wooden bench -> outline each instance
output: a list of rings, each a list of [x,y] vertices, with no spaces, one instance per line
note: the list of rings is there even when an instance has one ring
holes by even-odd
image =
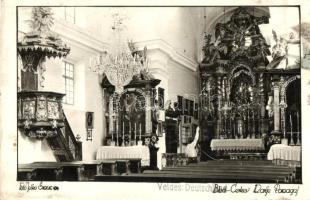
[[[132,173],[141,173],[141,158],[128,158],[124,159],[105,159],[105,161],[112,161],[116,162],[116,164],[115,173],[111,174],[113,175],[125,173],[127,174]]]
[[[22,164],[18,165],[18,180],[31,180],[66,181],[82,181],[93,180],[96,175],[115,175],[120,174],[141,173],[141,158],[132,158],[130,159],[114,159],[96,160],[86,161],[64,162],[36,162],[28,164]]]
[[[65,162],[38,162],[27,164],[19,165],[18,170],[21,172],[27,169],[36,172],[34,177],[33,175],[31,180],[46,180],[67,181],[83,181],[93,179],[95,175],[99,174],[101,176],[103,165],[107,165],[111,167],[111,173],[114,174],[113,170],[115,169],[116,161],[98,161],[87,161]]]
[[[234,182],[243,183],[272,183],[270,182],[277,183],[286,183],[288,179],[284,176],[252,176],[244,175],[242,176],[213,174],[209,175],[197,174],[163,174],[157,173],[151,174],[147,174],[141,173],[143,174],[131,174],[124,176],[96,176],[95,179],[97,181],[121,182],[170,182],[177,183],[181,182],[194,183],[208,183],[212,182],[225,183],[229,182],[236,183]]]
[[[249,160],[261,160],[266,158],[267,157],[267,153],[240,153],[242,152],[238,153],[234,152],[235,153],[228,153],[228,154],[230,158],[230,159],[235,160],[240,160],[238,159],[244,160],[242,159]]]

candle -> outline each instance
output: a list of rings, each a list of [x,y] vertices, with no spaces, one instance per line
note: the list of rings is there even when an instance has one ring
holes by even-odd
[[[141,122],[140,124],[140,133],[139,140],[141,140],[142,127]]]

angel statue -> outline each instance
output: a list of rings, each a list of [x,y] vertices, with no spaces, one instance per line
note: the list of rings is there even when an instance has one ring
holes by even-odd
[[[267,67],[267,69],[272,69],[276,68],[281,69],[286,69],[288,64],[287,53],[288,55],[288,46],[287,41],[284,37],[280,36],[277,36],[277,33],[273,30],[272,29],[273,38],[276,43],[272,48],[272,56],[273,60],[271,61]]]

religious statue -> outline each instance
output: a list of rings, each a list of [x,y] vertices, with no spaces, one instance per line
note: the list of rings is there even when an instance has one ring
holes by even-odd
[[[273,61],[269,64],[267,68],[269,69],[276,68],[280,68],[284,69],[286,68],[288,63],[287,58],[288,49],[287,42],[283,37],[278,37],[275,31],[274,30],[272,31],[273,37],[276,43],[272,48],[272,55]]]
[[[191,160],[189,161],[194,161],[196,160],[197,162],[197,157],[198,153],[197,144],[199,138],[199,134],[200,130],[199,125],[196,129],[195,137],[194,138],[192,142],[188,144],[187,145],[185,149],[185,155]]]
[[[273,117],[273,96],[270,94],[268,97],[268,102],[266,108],[267,112],[268,110],[268,115],[269,117]]]

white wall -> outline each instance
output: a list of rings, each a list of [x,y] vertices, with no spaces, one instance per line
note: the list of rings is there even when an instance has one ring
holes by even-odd
[[[23,164],[41,161],[41,162],[56,161],[52,151],[48,145],[46,140],[41,140],[30,138],[26,136],[18,130],[18,162],[19,164]]]
[[[56,20],[53,30],[60,35],[63,40],[71,49],[70,54],[64,59],[50,59],[46,61],[46,67],[44,87],[42,90],[64,93],[62,77],[62,72],[63,60],[70,62],[75,65],[74,105],[63,104],[64,110],[71,127],[75,135],[79,134],[83,143],[83,160],[88,160],[95,159],[95,155],[99,146],[103,145],[103,141],[106,135],[105,119],[104,115],[105,111],[103,107],[103,93],[100,83],[101,80],[97,74],[88,70],[88,63],[89,57],[95,55],[100,51],[105,50],[107,45],[111,39],[111,10],[116,10],[109,8],[76,8],[76,24],[69,23],[63,20],[64,8],[53,8]],[[176,95],[193,94],[197,94],[197,75],[195,71],[197,55],[197,37],[196,30],[197,26],[192,14],[188,12],[191,8],[152,8],[133,8],[123,9],[124,13],[128,15],[127,32],[128,39],[132,39],[133,41],[147,44],[152,43],[152,45],[147,45],[149,52],[150,70],[156,78],[162,80],[158,87],[165,88],[165,100],[171,99],[176,100]],[[94,112],[94,118],[93,141],[86,141],[85,112]],[[19,26],[19,32],[25,32],[29,31],[28,26],[24,23],[29,18],[30,8],[20,9]],[[31,141],[21,136],[19,145],[27,152],[39,146],[38,142]],[[22,155],[19,159],[24,159]]]

